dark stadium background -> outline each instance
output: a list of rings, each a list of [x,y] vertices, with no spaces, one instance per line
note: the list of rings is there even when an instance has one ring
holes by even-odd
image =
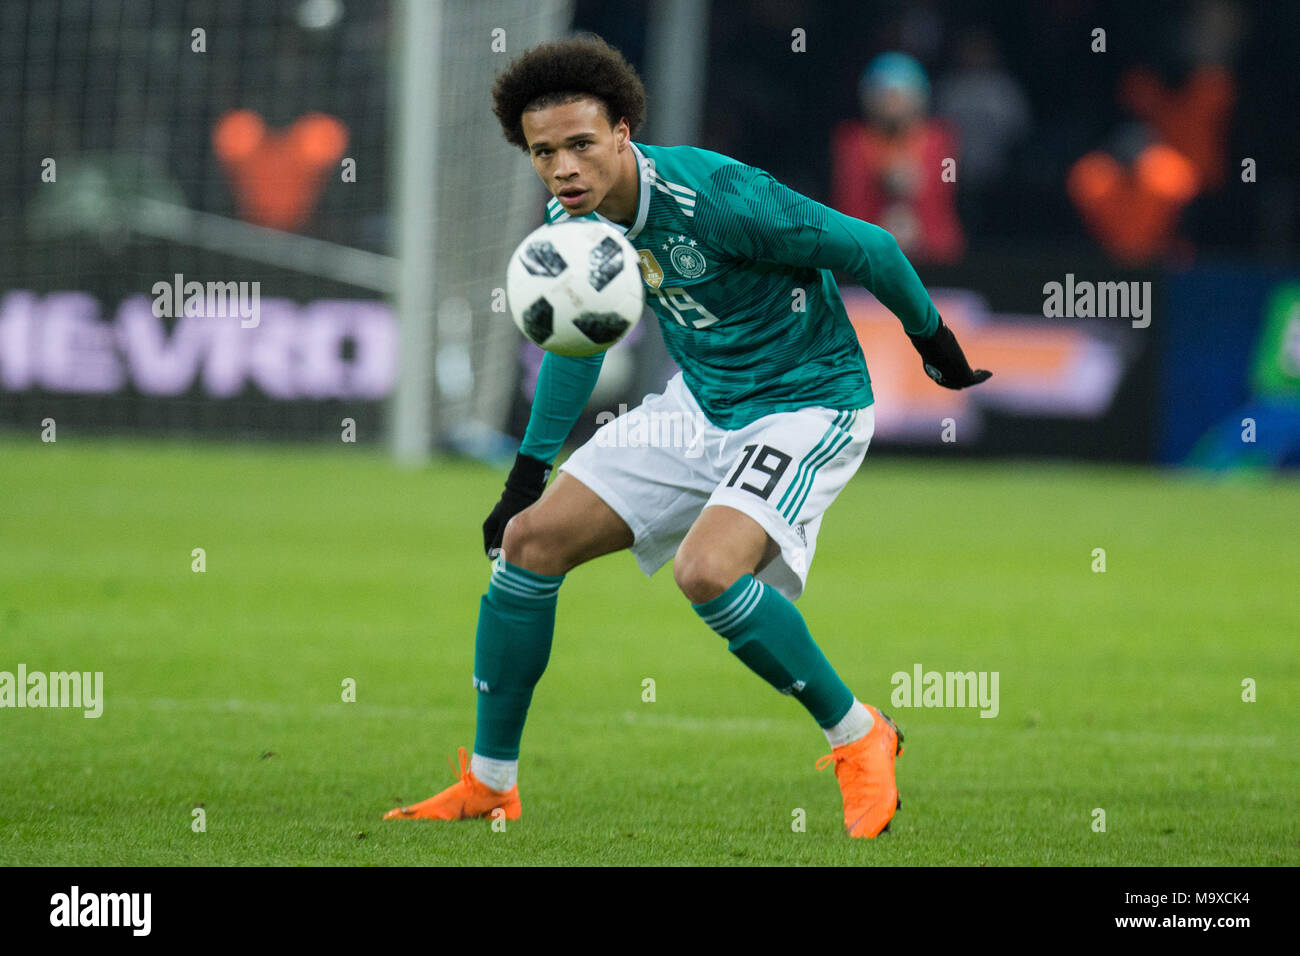
[[[1300,10],[1294,2],[851,0],[6,0],[0,4],[0,669],[103,671],[104,714],[0,709],[0,866],[621,865],[1295,866],[1300,672],[1297,668],[1300,484]],[[491,79],[511,55],[574,30],[594,30],[622,49],[647,79],[650,143],[666,137],[731,154],[821,201],[832,201],[832,137],[859,114],[858,77],[883,52],[914,55],[936,95],[975,30],[994,45],[1030,116],[994,177],[973,193],[959,155],[954,200],[966,247],[954,258],[913,256],[919,274],[987,383],[956,394],[931,384],[896,320],[851,282],[840,283],[873,377],[877,429],[863,467],[827,514],[802,610],[815,637],[864,701],[888,702],[895,671],[1000,671],[1003,700],[996,721],[962,709],[896,709],[908,743],[898,774],[905,801],[888,841],[847,841],[833,780],[812,770],[823,739],[789,700],[762,690],[691,613],[667,571],[645,581],[625,554],[574,569],[562,589],[554,657],[533,703],[520,779],[529,813],[505,835],[477,825],[436,830],[380,825],[381,814],[449,784],[444,755],[472,742],[474,627],[489,568],[480,536],[524,427],[541,352],[520,336],[498,297],[511,251],[541,220],[546,193],[523,155],[507,146],[490,111]],[[1135,74],[1175,96],[1215,63],[1232,84],[1218,186],[1197,189],[1140,255],[1124,255],[1069,190],[1083,168],[1131,170],[1140,157],[1162,157],[1162,189],[1192,162],[1120,99]],[[590,435],[598,416],[660,388],[672,370],[652,320],[606,356],[604,375],[572,438]],[[263,325],[243,330],[218,317],[151,314],[152,288],[179,273],[187,280],[260,283]],[[1045,283],[1150,282],[1151,321],[1045,316]],[[807,832],[791,832],[791,809],[807,810]],[[641,700],[645,677],[658,679],[658,701]],[[928,887],[905,902],[934,912]]]
[[[1032,315],[1041,310],[1043,282],[1064,277],[1152,281],[1159,317],[1150,328],[1125,335],[1123,379],[1103,411],[1090,418],[1041,412],[1005,420],[1003,408],[987,408],[980,439],[939,450],[948,455],[1040,455],[1178,463],[1202,433],[1249,400],[1252,351],[1268,293],[1295,273],[1300,244],[1300,127],[1278,119],[1300,102],[1296,72],[1284,66],[1300,43],[1300,20],[1287,4],[833,2],[722,2],[709,5],[697,143],[761,167],[817,200],[830,201],[831,131],[857,114],[857,78],[874,56],[889,49],[912,52],[927,70],[932,93],[952,74],[955,49],[969,29],[986,30],[1029,106],[1031,123],[1006,151],[1004,171],[973,199],[957,184],[957,210],[966,233],[966,252],[954,263],[916,262],[928,287],[976,290],[995,314]],[[0,106],[11,134],[0,141],[0,220],[5,226],[0,276],[5,290],[80,291],[97,298],[105,321],[128,295],[143,294],[158,276],[261,280],[266,293],[297,301],[377,296],[322,272],[305,275],[264,260],[134,233],[122,225],[121,204],[146,195],[228,219],[241,215],[213,146],[213,128],[231,108],[256,109],[274,129],[311,110],[336,117],[349,130],[347,153],[362,172],[354,183],[327,182],[297,234],[380,255],[391,253],[394,241],[392,8],[383,2],[337,4],[337,21],[325,28],[303,28],[303,4],[285,3],[6,4],[0,14]],[[1195,64],[1189,32],[1194,13],[1210,6],[1227,10],[1240,31],[1228,65],[1237,87],[1227,134],[1228,179],[1220,188],[1200,192],[1179,214],[1175,244],[1141,263],[1116,263],[1089,231],[1064,188],[1072,164],[1089,151],[1108,151],[1123,163],[1147,134],[1119,100],[1116,86],[1128,70],[1147,67],[1172,89],[1186,81]],[[272,399],[252,383],[235,395],[213,396],[196,375],[192,388],[167,398],[144,395],[130,378],[106,394],[48,385],[31,374],[22,383],[1,375],[0,423],[13,430],[68,409],[91,431],[333,440],[339,419],[353,417],[361,444],[382,440],[386,419],[382,400]],[[573,29],[600,32],[648,73],[652,4],[583,2],[574,5]],[[490,375],[520,378],[507,414],[486,413],[488,439],[439,434],[435,444],[493,458],[509,446],[490,439],[492,429],[521,434],[538,353],[521,345],[518,362]],[[611,378],[600,408],[638,400],[671,371],[650,322],[639,335],[631,370]],[[32,178],[45,156],[59,157],[63,179],[99,193],[100,202],[69,209]],[[181,43],[165,53],[159,38],[210,22],[210,49],[185,60]],[[881,429],[876,450],[933,453],[934,442]],[[456,122],[492,123],[481,85],[465,92]],[[1231,308],[1197,311],[1206,276]],[[1174,372],[1173,356],[1197,360],[1199,391]],[[487,278],[512,237],[499,234],[492,253],[473,266]],[[476,337],[502,317],[473,299]],[[1238,182],[1237,162],[1248,155],[1258,162],[1258,182]],[[1089,31],[1099,23],[1107,29],[1107,52],[1089,51]],[[790,34],[795,25],[807,33],[807,52],[791,53]],[[1075,325],[1111,336],[1115,322],[1093,319]],[[491,217],[487,192],[475,197],[477,215]],[[454,131],[441,147],[457,162]],[[574,437],[590,432],[595,414],[585,416]],[[339,345],[345,364],[356,345],[345,338]],[[653,81],[648,140],[656,127]],[[423,352],[432,366],[437,343]]]

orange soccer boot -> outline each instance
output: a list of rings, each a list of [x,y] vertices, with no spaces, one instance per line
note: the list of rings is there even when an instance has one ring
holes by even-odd
[[[887,830],[896,811],[901,805],[895,779],[894,758],[903,753],[903,736],[892,719],[874,707],[866,705],[874,720],[870,733],[858,741],[834,748],[832,753],[821,757],[815,765],[821,771],[834,762],[835,774],[842,793],[845,827],[850,837],[872,838]]]
[[[520,819],[522,810],[517,784],[508,791],[493,790],[477,779],[469,768],[466,749],[460,746],[458,753],[460,765],[459,781],[431,798],[406,807],[394,808],[386,813],[383,819],[421,819],[454,820],[488,817],[497,809],[503,809],[507,820]]]

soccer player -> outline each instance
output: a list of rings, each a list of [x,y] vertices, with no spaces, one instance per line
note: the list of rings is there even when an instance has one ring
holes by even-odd
[[[558,591],[568,570],[603,555],[629,547],[647,576],[672,559],[674,579],[694,610],[741,662],[779,692],[795,697],[823,730],[833,751],[817,762],[820,770],[834,763],[848,834],[873,838],[887,827],[900,803],[893,769],[903,738],[890,717],[856,699],[816,644],[795,604],[805,584],[823,514],[862,462],[873,431],[873,399],[865,361],[832,274],[848,272],[898,316],[936,383],[953,389],[979,384],[991,373],[972,370],[912,268],[888,232],[832,210],[785,187],[766,172],[702,148],[643,145],[631,139],[644,117],[644,86],[622,55],[598,37],[586,36],[538,45],[512,62],[493,86],[494,110],[508,142],[526,151],[549,192],[548,222],[587,217],[611,224],[636,248],[647,297],[680,373],[627,415],[626,430],[666,413],[704,424],[692,447],[617,447],[617,419],[571,455],[548,489],[550,467],[591,395],[604,357],[567,358],[548,353],[543,360],[524,440],[501,497],[483,525],[485,551],[495,561],[477,625],[473,681],[477,694],[477,726],[472,759],[460,748],[460,780],[434,797],[387,813],[385,819],[465,819],[503,810],[508,820],[521,817],[517,770],[524,718],[551,651]]]

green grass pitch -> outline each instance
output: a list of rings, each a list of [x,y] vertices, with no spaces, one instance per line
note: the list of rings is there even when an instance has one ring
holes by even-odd
[[[374,450],[84,441],[62,431],[56,445],[10,437],[0,443],[0,669],[103,671],[105,704],[98,720],[74,710],[0,709],[0,865],[831,864],[1295,865],[1300,862],[1300,660],[1300,486],[1287,480],[1217,484],[1151,470],[890,461],[872,456],[829,513],[801,607],[818,642],[859,697],[892,712],[907,736],[898,771],[904,806],[888,835],[870,842],[844,836],[835,779],[812,765],[828,748],[810,717],[746,670],[691,611],[666,569],[647,581],[624,553],[575,570],[562,588],[552,663],[535,696],[520,767],[524,817],[496,833],[487,822],[380,822],[387,808],[425,798],[453,781],[444,756],[473,743],[473,630],[488,571],[478,527],[500,491],[501,473],[461,462],[403,473]],[[927,670],[999,672],[1000,713],[986,720],[974,709],[890,708],[890,676],[919,664]],[[1093,548],[1106,549],[1106,573],[1093,573]],[[206,572],[192,572],[192,549],[205,548]],[[1257,701],[1242,701],[1244,679],[1255,679]],[[356,702],[341,700],[346,678],[356,681]],[[644,679],[655,680],[655,702],[642,701]],[[205,810],[206,831],[193,830],[195,807]],[[1094,832],[1095,808],[1105,810],[1105,832]]]

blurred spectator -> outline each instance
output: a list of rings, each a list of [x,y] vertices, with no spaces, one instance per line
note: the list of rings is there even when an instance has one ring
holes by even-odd
[[[961,258],[965,242],[955,208],[956,183],[945,172],[945,160],[957,160],[957,142],[944,122],[928,117],[929,83],[923,67],[908,54],[884,53],[871,62],[860,78],[859,95],[863,118],[842,121],[832,136],[832,205],[843,213],[878,224],[893,234],[904,251],[917,262],[948,263]]]
[[[1244,28],[1240,7],[1229,0],[1202,0],[1188,14],[1164,71],[1145,64],[1129,69],[1119,80],[1117,100],[1143,122],[1149,142],[1128,166],[1102,151],[1094,151],[1080,158],[1070,170],[1066,186],[1088,229],[1115,260],[1132,265],[1147,265],[1191,246],[1176,233],[1183,210],[1201,194],[1221,189],[1227,171],[1227,141],[1238,84],[1229,67],[1236,54]]]
[[[1119,99],[1137,116],[1151,125],[1162,140],[1188,158],[1197,169],[1203,186],[1208,189],[1217,189],[1223,184],[1227,165],[1226,144],[1232,106],[1235,100],[1235,81],[1229,70],[1216,66],[1197,66],[1181,86],[1169,89],[1154,72],[1144,67],[1135,68],[1122,78]]]
[[[1093,150],[1076,161],[1068,173],[1066,187],[1086,226],[1114,261],[1131,266],[1144,266],[1178,248],[1177,227],[1180,214],[1201,188],[1196,168],[1183,154],[1155,138],[1146,127],[1126,123],[1113,138],[1109,150]]]
[[[1009,152],[1030,128],[1031,116],[1027,98],[1020,85],[1003,65],[995,36],[985,27],[974,27],[965,31],[958,39],[955,56],[956,68],[940,80],[936,89],[936,112],[953,126],[961,144],[959,211],[968,229],[975,228],[983,221],[991,190],[998,186],[1007,168]]]
[[[1180,30],[1176,58],[1177,73],[1187,72],[1181,83],[1167,84],[1157,71],[1142,65],[1131,70],[1120,80],[1119,99],[1124,106],[1155,129],[1162,139],[1195,164],[1205,190],[1217,190],[1224,182],[1227,165],[1227,137],[1238,85],[1231,70],[1245,29],[1241,7],[1228,0],[1201,0],[1192,10]]]

